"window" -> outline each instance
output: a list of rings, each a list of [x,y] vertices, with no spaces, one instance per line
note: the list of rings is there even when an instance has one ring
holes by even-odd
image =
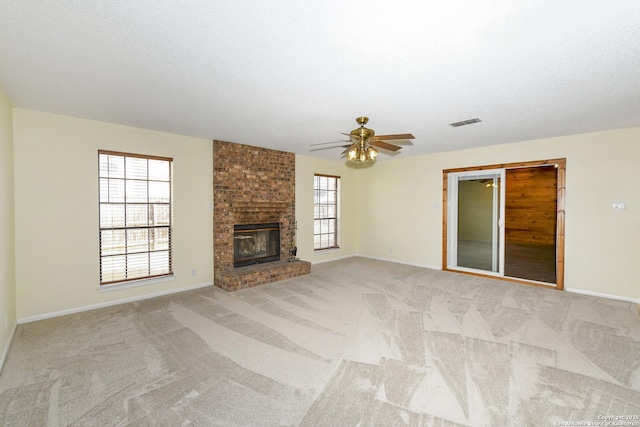
[[[172,275],[172,159],[168,158],[104,151],[100,150],[99,156],[100,274],[100,284],[105,285],[145,278]]]
[[[339,248],[339,197],[340,177],[316,174],[314,177],[314,250],[319,250],[335,248]]]

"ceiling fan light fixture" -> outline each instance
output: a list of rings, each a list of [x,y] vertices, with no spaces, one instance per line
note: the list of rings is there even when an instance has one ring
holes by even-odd
[[[356,163],[367,162],[374,162],[379,152],[370,145],[360,144],[348,151],[347,158],[348,162]]]

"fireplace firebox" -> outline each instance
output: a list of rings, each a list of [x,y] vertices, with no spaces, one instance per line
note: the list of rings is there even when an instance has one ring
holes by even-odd
[[[255,264],[277,261],[280,260],[280,223],[264,223],[260,224],[238,224],[234,225],[234,268]]]

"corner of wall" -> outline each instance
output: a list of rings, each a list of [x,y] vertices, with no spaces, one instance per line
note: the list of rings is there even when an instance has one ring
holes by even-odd
[[[1,353],[0,362],[0,373],[3,367],[16,327],[16,292],[15,259],[15,226],[14,199],[13,122],[13,106],[3,87],[0,83],[0,206],[3,206],[0,210],[0,349]]]

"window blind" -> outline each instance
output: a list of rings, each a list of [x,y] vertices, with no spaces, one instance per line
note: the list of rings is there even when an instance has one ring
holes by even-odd
[[[100,285],[106,285],[133,280],[169,275],[173,274],[172,261],[172,159],[161,157],[99,150],[99,197]]]

